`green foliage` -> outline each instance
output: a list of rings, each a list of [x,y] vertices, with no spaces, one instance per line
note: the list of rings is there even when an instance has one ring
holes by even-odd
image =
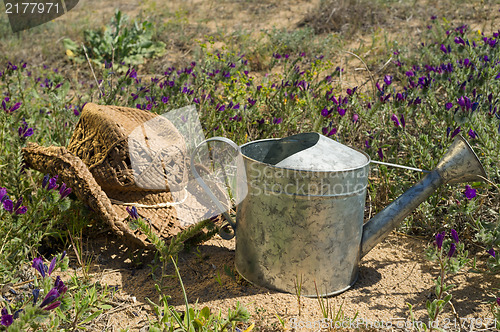
[[[8,327],[8,331],[47,331],[61,328],[65,331],[85,330],[91,322],[105,311],[112,308],[107,304],[114,291],[106,286],[102,287],[99,283],[85,282],[75,274],[68,281],[64,282],[59,277],[55,278],[55,284],[49,273],[55,274],[58,269],[65,271],[68,267],[68,258],[65,252],[54,257],[55,264],[53,269],[47,271],[45,276],[39,275],[33,281],[33,292],[27,296],[18,296],[14,301],[6,302],[4,307],[8,314],[14,316],[12,324]],[[45,305],[46,300],[55,289],[59,290],[57,297]],[[50,303],[53,303],[55,308],[50,308]],[[43,270],[48,267],[44,264]],[[4,330],[1,326],[0,330]]]
[[[340,306],[338,310],[331,306],[329,302],[329,298],[321,295],[318,290],[316,283],[315,284],[316,294],[321,313],[324,319],[328,324],[327,330],[329,331],[333,330],[337,326],[338,322],[342,325],[342,324],[349,323],[355,321],[358,315],[357,311],[353,318],[346,317],[343,309],[343,302]]]
[[[27,194],[23,200],[18,196],[17,203],[21,200],[22,204],[26,204],[26,213],[21,213],[23,205],[19,207],[18,212],[10,212],[4,209],[0,209],[0,236],[3,240],[0,249],[0,283],[9,282],[16,278],[16,269],[27,257],[34,256],[39,245],[42,239],[47,236],[56,237],[59,233],[55,231],[55,227],[64,221],[70,219],[69,209],[71,205],[69,198],[62,198],[59,192],[55,189],[49,190],[45,188],[38,188],[36,192]]]
[[[78,63],[83,63],[86,59],[86,52],[90,59],[99,65],[108,64],[113,64],[114,68],[122,68],[125,66],[142,64],[146,58],[151,58],[165,54],[165,43],[153,40],[153,23],[146,21],[140,23],[136,21],[129,25],[128,16],[117,10],[109,25],[102,30],[95,31],[90,29],[84,31],[84,43],[81,45],[72,40],[67,38],[63,40],[64,47],[69,58]]]
[[[445,279],[447,275],[457,273],[470,263],[471,260],[468,257],[468,251],[464,249],[464,244],[460,241],[456,232],[452,230],[452,235],[447,239],[444,232],[436,235],[436,243],[426,249],[426,255],[429,260],[436,262],[439,266],[439,275],[434,282],[435,284],[435,299],[431,301],[427,299],[426,306],[429,319],[429,327],[424,323],[420,324],[425,331],[429,328],[430,331],[436,330],[443,331],[438,326],[438,317],[443,311],[446,305],[451,302],[452,296],[450,290],[456,286],[453,284],[447,284]],[[413,314],[412,304],[408,304],[410,312],[410,318],[413,323],[416,324]]]
[[[65,304],[67,309],[57,311],[62,326],[69,330],[80,330],[85,329],[89,325],[100,315],[107,310],[112,308],[107,302],[111,299],[114,293],[114,289],[98,283],[93,283],[89,281],[85,281],[76,275],[73,275],[68,285],[71,292],[68,296],[68,300]]]
[[[153,244],[159,255],[160,260],[163,264],[162,269],[162,280],[166,275],[165,273],[169,257],[177,256],[179,252],[186,248],[187,244],[193,245],[207,240],[214,236],[218,231],[213,222],[208,219],[191,226],[182,231],[171,239],[169,244],[167,245],[163,239],[159,238],[146,221],[139,217],[139,218],[131,220],[131,223],[137,226],[148,238]],[[202,231],[208,229],[206,233]]]
[[[162,295],[160,287],[156,285],[157,290],[160,295],[159,305],[148,299],[148,300],[158,320],[150,321],[150,331],[167,331],[171,332],[176,331],[235,331],[236,324],[245,322],[249,320],[250,315],[246,308],[238,302],[234,309],[229,309],[225,318],[220,311],[216,314],[211,312],[208,307],[204,307],[200,310],[192,307],[189,304],[184,286],[178,269],[174,259],[170,255],[170,258],[174,266],[184,297],[186,309],[183,316],[172,307],[168,303],[169,296]],[[251,331],[252,326],[244,331]]]

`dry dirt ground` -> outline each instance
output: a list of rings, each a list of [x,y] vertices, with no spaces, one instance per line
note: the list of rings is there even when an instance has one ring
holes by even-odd
[[[413,305],[417,321],[427,322],[425,303],[434,296],[434,281],[438,274],[436,267],[424,259],[424,250],[428,243],[422,239],[413,238],[399,234],[392,234],[364,257],[360,265],[359,279],[350,290],[329,299],[330,306],[337,312],[342,311],[344,315],[343,323],[355,317],[363,328],[363,321],[369,324],[390,324],[400,326],[409,320],[408,302]],[[217,236],[190,253],[182,253],[179,257],[180,271],[190,302],[225,312],[239,302],[246,306],[252,315],[250,322],[255,323],[255,330],[282,330],[278,317],[284,320],[286,329],[294,330],[293,321],[305,323],[321,320],[321,311],[317,299],[301,298],[299,303],[295,294],[283,294],[252,285],[238,278],[232,279],[225,271],[225,267],[234,268],[234,241],[225,241]],[[95,330],[118,331],[122,328],[128,328],[132,331],[145,330],[153,314],[144,298],[158,299],[149,267],[137,268],[130,259],[123,244],[111,234],[102,234],[97,237],[84,240],[87,252],[93,259],[91,270],[96,281],[113,286],[119,286],[115,296],[116,306],[96,320]],[[244,29],[255,30],[274,27],[294,29],[306,13],[317,5],[320,1],[205,1],[197,0],[175,1],[158,2],[157,6],[165,6],[173,13],[180,9],[187,10],[192,20],[186,23],[185,29],[190,28],[190,22],[201,22],[207,31]],[[454,323],[466,318],[471,319],[473,323],[480,323],[479,319],[486,321],[492,317],[487,304],[487,290],[498,284],[498,279],[469,272],[462,272],[450,277],[450,281],[456,284],[453,294],[453,309],[450,305],[442,315],[438,326],[449,330],[456,330]],[[115,8],[119,8],[131,16],[137,13],[139,6],[149,1],[122,1],[118,2],[83,0],[71,13],[61,19],[71,20],[71,15],[78,15],[79,11],[88,11],[108,22]],[[169,303],[182,312],[185,308],[178,281],[173,278],[167,282],[165,292],[172,296]],[[169,57],[176,58],[185,52],[170,44]],[[479,324],[471,330],[484,330],[487,326]],[[77,269],[76,258],[72,255],[72,267]],[[169,273],[174,274],[171,265]],[[467,324],[468,331],[472,324]]]
[[[344,318],[340,320],[348,327],[349,318],[355,318],[359,327],[386,327],[392,325],[394,330],[405,331],[396,327],[410,323],[407,303],[413,304],[416,322],[428,322],[425,309],[425,301],[434,299],[434,281],[438,274],[436,267],[424,259],[425,241],[394,233],[367,254],[360,263],[359,279],[352,288],[339,295],[329,298],[329,303],[334,312],[343,311]],[[243,303],[252,315],[250,322],[256,323],[255,330],[276,331],[282,329],[278,316],[285,322],[285,328],[292,330],[297,323],[312,324],[322,319],[318,299],[302,297],[299,305],[296,295],[276,292],[250,284],[238,277],[234,279],[224,270],[228,267],[234,270],[235,240],[227,241],[217,237],[189,252],[180,254],[178,263],[189,302],[197,304],[200,309],[207,305],[214,313],[220,310],[224,313],[238,302]],[[118,238],[109,235],[90,241],[88,249],[94,256],[91,270],[96,281],[113,286],[119,286],[115,301],[120,304],[96,321],[99,327],[107,326],[107,330],[114,331],[127,327],[133,331],[144,329],[152,313],[144,298],[156,300],[158,296],[148,267],[136,269]],[[450,276],[448,281],[455,284],[452,303],[441,316],[440,326],[448,331],[457,330],[454,326],[455,322],[467,322],[467,331],[491,330],[481,323],[491,321],[486,293],[499,280],[470,272],[463,272]],[[173,297],[169,302],[179,311],[186,310],[178,279],[172,278],[165,283],[165,293]],[[171,263],[168,273],[175,274]],[[470,321],[478,324],[471,328]],[[351,325],[348,330],[355,329]]]

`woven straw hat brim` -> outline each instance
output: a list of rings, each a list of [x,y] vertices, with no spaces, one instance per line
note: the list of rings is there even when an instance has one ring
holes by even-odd
[[[128,243],[152,249],[152,245],[145,235],[127,222],[128,214],[126,210],[126,205],[114,204],[93,177],[88,168],[79,157],[75,156],[64,147],[42,147],[35,143],[28,143],[23,150],[23,155],[26,166],[46,174],[59,175],[59,179],[72,189],[73,193],[92,210],[97,214],[99,218],[108,224],[113,232]],[[168,239],[175,235],[184,229],[176,217],[175,208],[169,207],[143,208],[139,207],[138,211],[141,216],[148,219],[157,234],[163,238]],[[150,197],[147,202],[152,202]],[[152,198],[159,202],[158,198]],[[170,193],[162,193],[166,195]]]

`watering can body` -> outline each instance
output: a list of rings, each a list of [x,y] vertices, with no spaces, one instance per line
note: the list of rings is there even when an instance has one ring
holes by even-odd
[[[364,209],[370,157],[362,153],[346,147],[342,149],[342,160],[358,159],[356,166],[342,165],[341,170],[331,171],[331,167],[318,167],[318,161],[335,152],[331,148],[339,143],[318,134],[300,138],[318,139],[314,146],[292,155],[288,156],[290,141],[264,140],[249,143],[241,146],[248,191],[237,210],[236,245],[235,263],[237,271],[250,282],[272,289],[293,293],[297,291],[306,296],[316,296],[316,286],[320,295],[331,295],[344,291],[354,283],[358,275],[359,250],[362,234]],[[305,157],[289,160],[301,153]],[[314,156],[314,150],[321,154]],[[283,145],[281,150],[276,144]],[[271,163],[264,162],[272,158]]]
[[[304,133],[281,139],[269,139],[254,141],[239,147],[232,143],[242,157],[242,164],[238,169],[238,186],[245,186],[244,197],[240,197],[235,222],[230,221],[227,212],[221,211],[230,222],[235,230],[236,242],[235,265],[241,276],[250,282],[270,289],[312,297],[333,295],[343,292],[356,282],[360,259],[406,217],[416,207],[444,183],[476,180],[486,175],[474,152],[463,138],[456,140],[436,169],[364,225],[365,202],[370,160],[369,156],[316,133]]]

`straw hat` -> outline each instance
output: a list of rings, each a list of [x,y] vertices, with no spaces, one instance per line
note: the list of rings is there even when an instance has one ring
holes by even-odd
[[[200,216],[210,217],[210,211],[204,212],[209,204],[209,200],[200,188],[190,185],[189,156],[186,151],[184,138],[170,121],[150,112],[132,108],[113,106],[104,106],[91,103],[87,103],[84,107],[68,147],[42,147],[35,143],[29,143],[23,150],[25,164],[29,167],[45,173],[59,175],[59,179],[72,189],[74,194],[94,211],[111,227],[112,231],[127,242],[151,249],[152,245],[144,234],[130,222],[127,207],[135,206],[140,216],[149,221],[154,232],[161,237],[167,239],[180,232],[189,225],[201,220]],[[148,123],[153,123],[156,128],[152,131],[144,130]],[[203,167],[198,165],[198,171],[203,171]]]

